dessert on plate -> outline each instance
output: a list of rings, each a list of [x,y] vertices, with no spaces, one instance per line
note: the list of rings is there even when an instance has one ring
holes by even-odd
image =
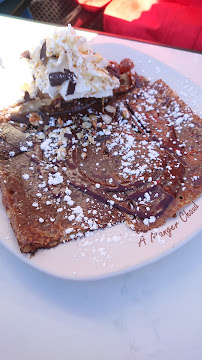
[[[174,216],[178,210],[201,195],[202,185],[201,145],[200,141],[202,121],[161,79],[152,84],[145,78],[136,74],[133,59],[123,59],[119,64],[109,61],[91,50],[85,38],[78,36],[74,29],[69,26],[64,29],[55,31],[53,36],[42,40],[40,45],[33,50],[26,50],[21,56],[31,69],[32,78],[29,83],[23,85],[24,98],[13,105],[2,110],[0,114],[0,182],[3,203],[6,209],[21,250],[25,253],[34,253],[37,249],[53,247],[60,243],[83,236],[86,232],[108,227],[124,221],[135,232],[144,232],[162,225],[170,217]]]

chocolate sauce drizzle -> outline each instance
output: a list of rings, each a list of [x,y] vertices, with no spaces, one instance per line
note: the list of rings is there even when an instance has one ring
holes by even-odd
[[[78,190],[103,203],[113,207],[133,217],[137,217],[142,220],[151,216],[159,217],[165,212],[168,207],[176,198],[188,168],[188,164],[176,152],[181,144],[178,140],[173,126],[169,126],[170,136],[162,139],[158,137],[158,129],[154,125],[150,126],[150,119],[143,123],[135,114],[134,104],[123,95],[123,103],[128,110],[130,115],[128,122],[137,129],[136,135],[145,140],[155,142],[164,155],[162,162],[162,170],[156,173],[153,168],[152,181],[148,181],[146,176],[144,180],[137,178],[133,180],[125,181],[116,174],[111,171],[109,166],[110,175],[113,180],[111,184],[107,182],[102,173],[98,173],[89,175],[80,168],[79,150],[78,145],[73,143],[72,139],[73,135],[67,134],[66,137],[68,139],[67,154],[65,161],[61,162],[57,160],[55,163],[60,169],[64,179],[73,187]],[[90,107],[94,107],[98,113],[101,109],[100,102],[96,99],[83,100],[74,101],[68,104],[60,100],[59,111],[55,110],[54,101],[51,107],[43,107],[40,113],[44,121],[43,125],[38,130],[43,130],[44,125],[48,123],[50,116],[65,116],[79,113]],[[51,86],[57,86],[62,84],[65,80],[69,80],[67,94],[73,94],[75,87],[75,81],[74,74],[65,69],[64,73],[50,73],[49,78]],[[28,118],[26,114],[24,115],[12,115],[11,120],[17,123],[22,123],[28,126]],[[32,148],[31,151],[23,152],[33,162],[39,166],[42,160],[46,164],[46,159],[42,157],[40,160],[32,157]],[[0,137],[1,140],[14,148],[16,155],[23,154],[19,147],[7,141],[6,137]],[[103,143],[103,153],[108,136],[98,136],[94,141]],[[46,44],[44,43],[42,47],[40,56],[42,61],[45,62]],[[118,77],[116,66],[108,67],[109,72]],[[141,202],[147,192],[149,197],[148,206]],[[194,182],[195,187],[201,186],[201,175]],[[141,82],[136,75],[137,87],[141,87]],[[40,145],[35,140],[33,148]],[[183,146],[180,146],[180,151],[183,155]],[[159,116],[157,123],[162,122]],[[63,170],[64,162],[67,170]],[[169,102],[169,98],[165,101]],[[169,172],[167,167],[169,164]],[[95,186],[99,183],[99,187]]]

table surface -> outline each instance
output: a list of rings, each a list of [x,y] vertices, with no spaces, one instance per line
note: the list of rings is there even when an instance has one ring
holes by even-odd
[[[47,360],[64,359],[77,360],[81,359],[114,360],[180,360],[202,360],[202,344],[201,340],[202,326],[202,236],[201,233],[183,247],[158,262],[127,274],[104,280],[85,282],[60,280],[38,271],[23,263],[0,244],[0,349],[1,359],[8,360],[33,360],[40,359]],[[146,54],[151,55],[183,74],[202,87],[202,74],[201,70],[202,54],[198,54],[134,41],[130,45]],[[25,31],[25,22],[3,17],[0,17],[0,29],[1,37],[0,42],[5,41],[1,35],[7,32],[15,44],[16,29],[22,38]],[[43,32],[45,25],[26,22],[26,32],[41,28]],[[88,33],[97,42],[102,41],[102,36]],[[125,40],[114,38],[114,41],[125,42]]]

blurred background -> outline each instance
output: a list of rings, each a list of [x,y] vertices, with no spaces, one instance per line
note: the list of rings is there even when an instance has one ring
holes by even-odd
[[[101,0],[0,0],[0,14],[22,17],[38,21],[61,25],[66,25],[70,23],[75,27],[104,32],[132,38],[139,40],[202,52],[202,0]]]

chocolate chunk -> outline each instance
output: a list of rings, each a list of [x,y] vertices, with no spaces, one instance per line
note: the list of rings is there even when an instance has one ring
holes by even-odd
[[[76,85],[76,83],[71,79],[70,79],[67,89],[66,95],[70,95],[74,93]]]
[[[20,57],[23,58],[29,59],[30,60],[31,59],[30,54],[31,53],[27,50],[25,51],[22,53],[21,53]]]
[[[50,73],[49,75],[49,79],[51,86],[58,86],[62,84],[63,84],[64,81],[68,80],[72,80],[72,82],[75,82],[75,74],[69,70],[68,69],[64,69],[64,72],[58,72]],[[73,88],[72,85],[71,86],[70,84],[71,88]]]
[[[43,63],[45,67],[47,64],[46,48],[46,40],[45,40],[42,46],[40,53],[40,59]]]

